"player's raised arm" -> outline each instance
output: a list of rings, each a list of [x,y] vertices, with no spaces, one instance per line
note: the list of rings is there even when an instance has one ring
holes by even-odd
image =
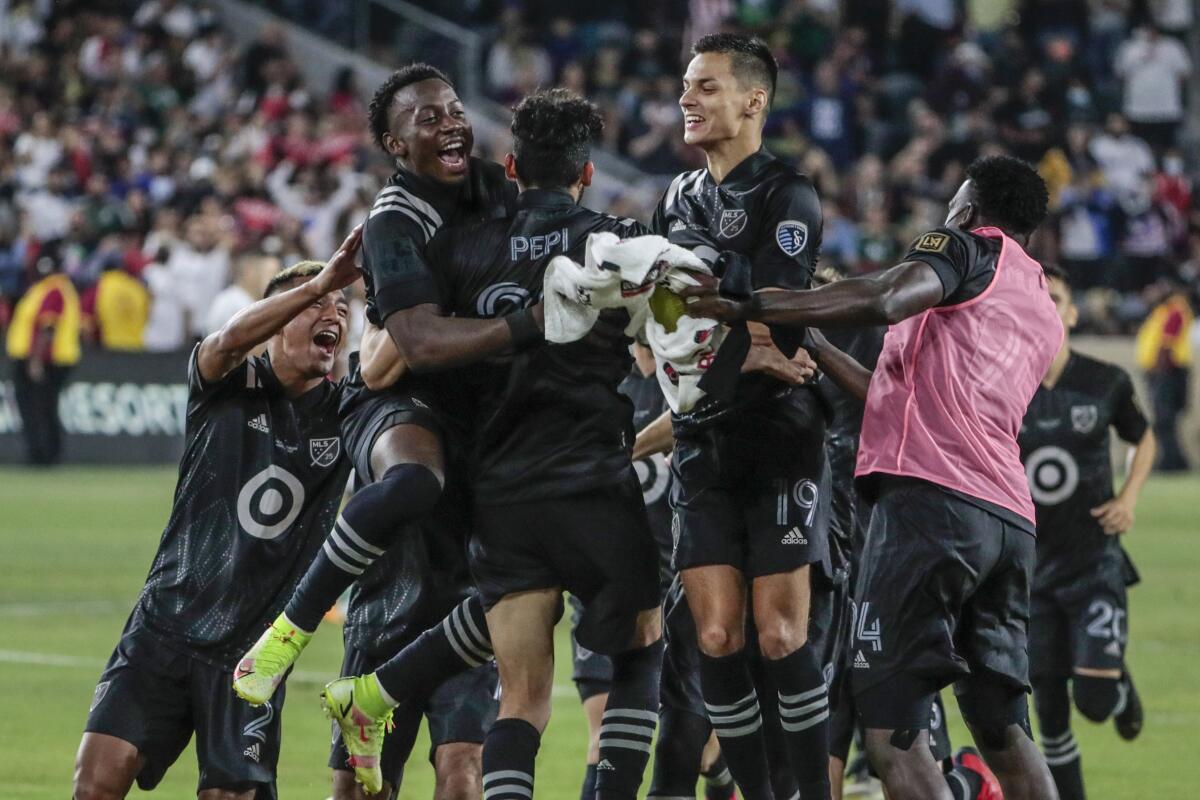
[[[362,226],[357,226],[342,243],[341,247],[313,279],[291,289],[268,296],[239,312],[220,329],[206,337],[200,345],[197,360],[200,377],[207,382],[220,380],[246,359],[250,352],[269,339],[306,308],[321,301],[328,293],[346,288],[359,277],[354,258],[361,242]]]

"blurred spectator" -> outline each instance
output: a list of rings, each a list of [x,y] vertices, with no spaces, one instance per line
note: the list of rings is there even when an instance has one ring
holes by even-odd
[[[81,308],[77,293],[69,278],[61,273],[56,243],[48,242],[43,244],[34,264],[35,281],[16,304],[7,333],[7,355],[13,362],[14,387],[27,448],[27,462],[36,465],[56,464],[61,458],[62,434],[58,408],[59,396],[71,367],[80,359]]]
[[[185,298],[189,287],[178,282],[166,263],[168,251],[164,248],[157,252],[141,272],[151,297],[150,309],[143,334],[143,348],[149,352],[169,352],[183,349],[188,342]]]
[[[1174,38],[1163,36],[1151,25],[1140,30],[1118,50],[1113,71],[1124,81],[1123,110],[1138,135],[1156,147],[1167,147],[1174,144],[1183,112],[1182,94],[1185,80],[1190,73],[1191,65],[1186,48]]]
[[[185,238],[173,246],[166,264],[171,279],[180,289],[186,335],[199,338],[205,334],[204,323],[208,311],[219,292],[228,284],[230,256],[227,242],[222,242],[216,228],[216,220],[197,215],[189,218],[185,226]]]
[[[1155,166],[1153,152],[1145,141],[1131,132],[1127,121],[1121,114],[1113,113],[1108,116],[1104,131],[1092,139],[1089,152],[1103,172],[1107,185],[1122,199],[1140,194],[1145,188],[1149,177],[1153,174]]]
[[[266,179],[266,185],[272,197],[281,210],[298,221],[302,227],[308,251],[313,254],[332,254],[336,246],[336,223],[345,210],[354,202],[359,182],[357,174],[344,165],[336,175],[336,186],[330,187],[328,177],[316,169],[307,168],[297,173],[294,162],[284,160]]]
[[[279,259],[259,254],[246,254],[238,257],[234,265],[234,282],[215,297],[205,321],[204,328],[207,335],[219,330],[237,313],[262,298],[270,278],[280,270],[281,266]]]
[[[1186,293],[1179,286],[1166,286],[1163,291],[1166,296],[1152,311],[1139,330],[1137,338],[1137,354],[1139,365],[1146,374],[1151,393],[1155,435],[1160,443],[1160,457],[1157,469],[1165,472],[1184,471],[1189,466],[1178,437],[1178,418],[1187,406],[1192,358],[1191,347],[1191,330],[1195,316]]]
[[[104,349],[118,351],[140,351],[144,349],[143,336],[150,309],[150,295],[145,285],[127,270],[127,266],[122,259],[114,258],[109,260],[94,287],[84,294],[81,301],[85,325],[92,336]]]

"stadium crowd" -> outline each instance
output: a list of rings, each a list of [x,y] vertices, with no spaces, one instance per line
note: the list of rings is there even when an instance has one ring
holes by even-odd
[[[1173,0],[1033,3],[967,3],[933,0],[848,4],[843,16],[828,0],[769,3],[693,0],[680,15],[664,7],[644,15],[620,2],[593,9],[531,3],[476,7],[473,17],[492,39],[485,66],[487,92],[508,103],[538,85],[561,84],[597,101],[606,115],[605,143],[649,173],[666,175],[697,166],[698,153],[683,146],[676,74],[684,40],[728,26],[763,32],[783,67],[767,139],[770,147],[815,178],[826,212],[823,262],[857,274],[889,265],[916,232],[932,225],[972,157],[1001,148],[1037,163],[1051,187],[1054,215],[1035,248],[1041,258],[1062,263],[1084,295],[1082,328],[1100,332],[1128,332],[1148,314],[1163,278],[1193,283],[1200,277],[1200,218],[1192,209],[1193,169],[1179,149],[1189,57],[1178,37],[1191,23],[1190,4]],[[28,287],[38,251],[47,246],[79,292],[85,331],[109,348],[176,350],[215,327],[255,295],[273,266],[331,252],[336,236],[359,218],[388,171],[364,140],[362,96],[349,69],[330,87],[306,87],[278,29],[268,27],[251,46],[237,50],[210,8],[177,0],[17,3],[6,11],[0,69],[0,306],[8,308]]]
[[[789,158],[817,181],[826,217],[822,261],[857,274],[890,265],[915,234],[933,224],[974,156],[1002,149],[1037,164],[1052,190],[1053,217],[1036,246],[1040,258],[1064,264],[1079,290],[1099,289],[1085,303],[1084,329],[1122,332],[1145,316],[1150,299],[1140,292],[1163,277],[1194,279],[1200,253],[1200,219],[1192,212],[1192,178],[1179,147],[1185,113],[1185,81],[1192,68],[1182,36],[1192,24],[1191,3],[1172,0],[954,3],[950,0],[838,3],[833,0],[754,2],[690,0],[684,13],[663,12],[651,21],[642,10],[616,3],[583,10],[551,3],[504,4],[487,26],[493,41],[486,68],[488,92],[507,103],[539,85],[565,85],[597,101],[606,110],[606,143],[649,172],[666,174],[703,165],[683,143],[676,70],[684,44],[704,33],[725,28],[755,31],[770,43],[781,66],[779,91],[766,135],[771,151]]]

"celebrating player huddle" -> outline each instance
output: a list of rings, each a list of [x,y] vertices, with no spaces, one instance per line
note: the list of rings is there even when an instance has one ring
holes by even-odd
[[[998,155],[974,162],[940,226],[918,237],[901,263],[876,275],[813,284],[823,229],[813,182],[761,147],[778,68],[763,42],[719,33],[697,41],[683,80],[684,140],[705,152],[707,168],[675,177],[648,225],[583,208],[603,119],[593,104],[562,89],[534,92],[514,108],[511,151],[502,167],[473,157],[471,124],[448,78],[429,65],[408,65],[381,86],[370,106],[370,131],[397,168],[361,225],[326,265],[304,262],[277,275],[263,298],[199,344],[190,359],[187,440],[174,507],[145,587],[97,687],[76,766],[75,798],[117,798],[155,786],[195,732],[202,798],[274,797],[285,682],[329,607],[349,588],[343,673],[320,697],[338,732],[330,758],[335,798],[396,797],[422,715],[429,721],[439,798],[518,800],[552,794],[536,782],[535,757],[550,717],[555,630],[568,591],[576,604],[576,677],[595,724],[583,798],[636,798],[658,733],[649,798],[692,798],[702,769],[710,797],[731,797],[730,775],[745,800],[840,799],[842,771],[855,727],[890,798],[1083,798],[1078,752],[1069,729],[1068,680],[1085,717],[1114,719],[1126,739],[1141,730],[1141,707],[1124,661],[1127,586],[1136,575],[1114,535],[1127,530],[1155,448],[1125,374],[1068,350],[1063,333],[1074,321],[1065,279],[1026,254],[1027,241],[1046,215],[1047,188],[1028,164]],[[633,304],[602,309],[575,342],[547,343],[545,276],[556,258],[584,263],[590,237],[602,233],[683,247],[702,262],[680,295],[685,315],[724,322],[720,348],[703,364],[699,402],[659,416],[677,373],[642,337]],[[326,379],[347,331],[345,298],[360,246],[370,324],[347,380]],[[951,758],[936,696],[951,683],[976,745]],[[1114,499],[1107,449],[1109,425],[1137,448],[1127,486]],[[1032,679],[1045,756],[1033,743],[1027,701]],[[624,302],[648,287],[621,284]],[[679,261],[645,270],[656,281]],[[338,513],[349,474],[355,491]]]

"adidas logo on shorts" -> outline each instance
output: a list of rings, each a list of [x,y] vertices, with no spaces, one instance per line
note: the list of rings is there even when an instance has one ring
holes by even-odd
[[[857,669],[869,669],[870,667],[862,651],[858,650],[853,663],[853,667]]]
[[[602,770],[615,771],[615,768],[608,759],[602,759],[597,765],[597,770]]]
[[[260,414],[250,420],[249,420],[247,424],[250,428],[260,432],[267,433],[269,432],[269,428],[266,416],[265,414]]]
[[[1121,655],[1121,649],[1120,644],[1117,640],[1113,640],[1104,648],[1103,652],[1108,655],[1119,658]]]
[[[781,540],[781,544],[789,545],[787,544],[808,545],[808,540],[802,533],[798,526],[792,528]]]
[[[247,758],[252,760],[256,763],[260,763],[260,756],[261,752],[260,743],[256,742],[245,749],[243,755]]]

